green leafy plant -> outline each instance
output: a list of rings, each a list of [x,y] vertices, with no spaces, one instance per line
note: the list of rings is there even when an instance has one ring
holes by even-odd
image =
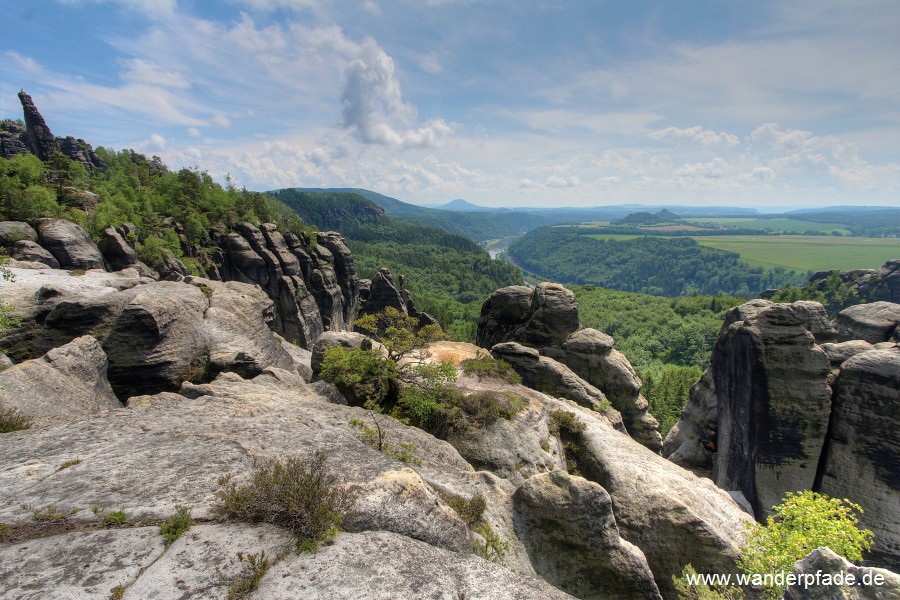
[[[75,459],[71,459],[61,464],[57,471],[61,471],[70,467],[75,466],[81,463],[83,461],[77,458]]]
[[[473,527],[481,521],[484,512],[487,506],[484,496],[480,494],[476,494],[467,500],[462,496],[441,490],[437,490],[438,495],[444,503],[456,512],[468,527]]]
[[[245,555],[240,552],[236,554],[242,565],[242,572],[229,584],[227,600],[239,600],[247,597],[258,588],[262,578],[272,565],[270,559],[266,556],[264,550],[257,554],[251,554]]]
[[[110,600],[121,600],[124,596],[126,589],[125,585],[117,585],[112,591],[110,596]]]
[[[348,424],[358,430],[357,437],[366,444],[387,455],[407,463],[417,465],[423,464],[423,462],[417,453],[417,449],[414,444],[402,442],[396,447],[386,439],[386,435],[376,417],[377,413],[373,412],[372,415],[376,427],[374,428],[368,426],[362,421],[358,419],[351,419]]]
[[[127,515],[123,510],[113,511],[109,511],[105,508],[100,506],[94,506],[92,509],[93,514],[98,518],[100,527],[116,527],[124,525],[128,519]]]
[[[580,442],[580,436],[587,426],[582,422],[577,420],[573,413],[560,410],[554,410],[549,413],[548,431],[562,443],[567,471],[572,474],[581,474],[577,463],[581,451]]]
[[[768,517],[765,524],[750,524],[748,538],[738,562],[740,568],[747,574],[777,574],[781,572],[790,573],[795,562],[819,547],[826,546],[854,563],[863,560],[863,553],[871,549],[874,537],[871,531],[859,528],[857,513],[863,512],[861,507],[847,500],[833,498],[811,491],[787,492],[782,504],[772,508],[775,514]],[[766,587],[764,593],[767,598],[780,598],[784,587]]]
[[[476,525],[474,529],[482,539],[473,541],[472,548],[474,553],[492,562],[500,563],[505,555],[509,550],[509,544],[504,540],[485,522],[481,522]]]
[[[4,523],[0,523],[0,542],[4,542],[11,538],[12,529],[9,525]]]
[[[168,518],[160,525],[159,532],[168,545],[175,541],[190,528],[193,523],[191,516],[191,510],[183,506],[176,506],[176,513]]]
[[[228,476],[220,477],[218,495],[220,502],[218,509],[220,513],[229,518],[252,523],[268,523],[285,528],[295,536],[298,548],[305,540],[317,546],[335,535],[346,518],[352,514],[356,499],[353,493],[342,489],[340,479],[328,469],[324,452],[319,451],[306,458],[290,457],[283,460],[271,459],[258,463],[248,483],[239,486]]]
[[[29,429],[32,423],[30,418],[20,413],[15,409],[0,409],[0,433],[7,433]]]
[[[503,360],[499,360],[489,357],[468,359],[460,362],[463,372],[468,375],[476,375],[479,377],[497,379],[512,384],[521,384],[521,377],[513,369],[509,363]]]
[[[672,575],[673,584],[680,600],[743,600],[745,596],[743,589],[737,586],[709,584],[701,580],[692,565],[688,564],[684,568],[680,576]]]
[[[82,276],[86,274],[86,270],[81,268],[75,268],[77,269],[72,269],[69,271],[69,275],[72,276]]]

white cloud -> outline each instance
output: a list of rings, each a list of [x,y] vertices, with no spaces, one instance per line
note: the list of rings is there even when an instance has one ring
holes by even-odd
[[[426,72],[432,74],[440,74],[443,70],[443,66],[440,59],[441,55],[437,52],[430,52],[422,58],[419,64],[420,68]]]
[[[188,80],[179,73],[170,71],[166,71],[149,61],[141,59],[121,60],[125,68],[121,76],[123,80],[132,83],[163,87],[182,89],[186,89],[190,87]]]
[[[668,139],[685,140],[707,146],[721,146],[730,147],[737,146],[740,142],[739,138],[735,135],[723,132],[719,133],[705,129],[700,125],[684,129],[674,127],[670,127],[650,133],[650,138],[658,140]]]
[[[26,72],[37,75],[42,73],[44,70],[43,66],[34,59],[14,51],[3,51],[3,56],[17,65]]]
[[[186,130],[186,132],[189,137],[196,138],[200,137],[202,135],[200,131],[196,128],[192,127]]]

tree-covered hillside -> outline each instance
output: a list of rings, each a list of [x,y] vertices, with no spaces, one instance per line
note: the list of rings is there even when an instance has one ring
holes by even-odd
[[[777,268],[767,271],[760,267],[752,268],[739,259],[739,254],[702,246],[690,238],[645,237],[633,239],[596,239],[570,228],[548,227],[530,232],[510,245],[509,254],[522,268],[539,276],[564,283],[588,284],[615,289],[671,297],[686,295],[722,293],[747,297],[767,289],[803,280],[796,273]]]
[[[487,252],[470,239],[418,223],[386,217],[380,207],[361,195],[349,192],[280,190],[270,194],[297,212],[305,221],[316,225],[321,229],[336,229],[344,235],[352,252],[361,277],[371,277],[380,267],[389,267],[394,274],[403,274],[418,308],[433,315],[454,339],[474,341],[476,322],[483,300],[496,289],[521,282],[522,276],[518,268],[498,260],[492,260]]]

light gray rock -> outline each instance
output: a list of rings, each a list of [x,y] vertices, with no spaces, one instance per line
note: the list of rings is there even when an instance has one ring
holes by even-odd
[[[564,470],[532,476],[514,494],[516,530],[529,552],[536,571],[547,581],[579,598],[635,598],[662,599],[643,552],[620,537],[613,512],[612,501],[608,493],[599,485],[579,477],[570,477]]]
[[[81,419],[121,406],[106,378],[107,358],[96,339],[88,335],[76,339],[62,347],[53,349],[41,358],[27,361],[10,367],[0,373],[0,409],[13,409],[30,419],[34,427]]]
[[[758,519],[769,515],[773,506],[780,504],[785,492],[813,488],[831,413],[831,392],[826,379],[832,365],[808,329],[808,306],[802,305],[798,311],[792,304],[777,304],[764,300],[754,300],[729,311],[715,345],[711,364],[718,407],[718,452],[713,474],[716,484],[724,489],[741,491],[751,504]]]
[[[118,271],[127,268],[133,268],[137,266],[139,262],[136,254],[134,250],[114,228],[108,227],[101,232],[102,237],[98,245],[98,248],[112,271]]]
[[[298,598],[327,598],[331,600],[369,600],[395,598],[433,598],[439,600],[457,600],[461,598],[476,598],[486,600],[554,600],[572,597],[543,582],[511,571],[475,556],[449,552],[393,533],[373,531],[359,534],[342,534],[331,544],[313,554],[291,555],[276,564],[263,580],[256,596],[273,600],[286,600]]]
[[[109,270],[101,254],[87,233],[78,225],[62,219],[47,219],[38,219],[37,228],[40,244],[55,257],[63,269],[94,269]]]
[[[894,331],[900,323],[900,304],[884,301],[880,301],[869,304],[859,304],[842,310],[835,321],[835,325],[840,341],[855,340],[861,339],[873,344],[890,340]]]
[[[856,566],[827,548],[818,548],[794,565],[793,573],[799,578],[803,578],[799,584],[788,586],[784,594],[784,600],[900,600],[900,575],[883,569]],[[836,575],[845,581],[848,575],[853,577],[855,583],[851,585],[835,585]],[[825,581],[825,574],[831,576],[829,585]]]
[[[60,268],[59,262],[46,250],[35,242],[30,240],[18,240],[14,245],[10,255],[14,260],[40,263],[54,269]]]
[[[24,240],[35,242],[39,239],[37,233],[28,223],[17,221],[2,221],[0,224],[0,244],[7,248],[11,248],[17,241]]]
[[[873,345],[863,340],[852,340],[850,341],[835,343],[826,343],[821,346],[827,355],[832,366],[837,367],[856,354],[874,349]]]
[[[612,498],[614,515],[621,537],[641,549],[646,557],[663,597],[675,597],[671,576],[681,574],[683,566],[691,562],[698,572],[725,573],[734,572],[738,549],[744,542],[745,524],[752,520],[730,496],[707,479],[699,477],[648,450],[630,437],[617,431],[582,408],[567,401],[550,401],[548,408],[570,412],[586,427],[574,440],[580,449],[575,459],[579,469],[585,478],[602,486]]]
[[[895,568],[900,566],[900,444],[900,350],[872,350],[854,355],[843,363],[834,387],[832,427],[824,460],[820,491],[833,497],[846,498],[861,505],[864,509],[860,522],[875,533],[874,553],[881,558],[882,563]]]

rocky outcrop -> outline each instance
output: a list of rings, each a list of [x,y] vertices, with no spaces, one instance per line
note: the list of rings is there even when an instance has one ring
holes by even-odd
[[[60,265],[56,258],[49,252],[35,242],[28,240],[20,240],[14,244],[10,257],[18,261],[41,263],[51,268],[59,269]]]
[[[74,421],[122,406],[106,379],[108,365],[106,356],[96,339],[90,336],[84,336],[58,348],[53,348],[40,358],[13,365],[0,373],[0,410],[14,410],[29,419],[34,427],[70,421]]]
[[[37,109],[31,97],[22,90],[18,94],[23,110],[26,129],[25,136],[25,143],[30,152],[34,154],[43,161],[49,161],[53,154],[59,150],[56,140],[39,111]]]
[[[0,157],[6,159],[10,159],[19,154],[28,154],[29,151],[25,141],[26,130],[24,126],[18,122],[10,119],[5,119],[0,122]]]
[[[842,271],[829,271],[817,272],[810,276],[807,288],[814,290],[823,290],[828,286],[830,277],[837,276],[841,282],[857,293],[859,300],[863,302],[869,302],[886,301],[900,304],[900,259],[887,260],[879,269],[862,269]]]
[[[37,221],[37,230],[41,246],[50,252],[57,260],[63,269],[97,269],[108,270],[102,255],[92,241],[89,235],[78,225],[62,219],[45,218]]]
[[[758,299],[729,311],[715,345],[711,366],[718,405],[718,455],[712,477],[722,489],[742,491],[758,516],[769,515],[772,507],[779,504],[786,491],[812,489],[828,426],[831,408],[831,391],[826,380],[831,367],[828,357],[815,343],[815,339],[808,329],[807,306],[803,305],[798,312],[792,304],[778,304]]]
[[[873,350],[856,354],[841,364],[840,373],[833,385],[831,424],[827,445],[821,461],[820,478],[815,489],[834,497],[850,499],[864,507],[860,521],[875,533],[875,552],[881,555],[883,564],[900,567],[900,445],[900,348]]]
[[[835,325],[840,341],[862,340],[873,344],[889,340],[900,323],[900,304],[892,302],[881,301],[868,304],[861,304],[846,308],[839,313],[835,321]]]
[[[16,221],[4,221],[0,223],[0,244],[8,249],[12,248],[19,240],[35,242],[39,239],[37,233],[28,223]]]
[[[642,384],[624,355],[613,348],[613,338],[601,332],[580,326],[577,303],[572,292],[557,284],[543,283],[533,290],[523,286],[512,286],[495,291],[483,304],[475,338],[481,347],[491,349],[502,343],[511,342],[536,350],[539,354],[565,366],[582,381],[570,386],[571,378],[566,374],[566,382],[559,372],[553,376],[559,397],[580,398],[579,403],[590,404],[591,389],[599,390],[620,414],[628,433],[651,450],[658,451],[661,447],[658,422],[647,412],[648,404],[640,393]],[[523,377],[537,380],[538,366],[545,379],[551,375],[548,364],[522,354],[516,361]],[[566,392],[561,391],[560,384],[571,388]]]
[[[783,596],[785,600],[876,600],[900,598],[900,575],[884,569],[856,566],[827,548],[818,548],[794,565],[793,573],[799,582],[787,587]],[[851,576],[854,583],[848,582]]]
[[[680,420],[665,441],[664,454],[676,463],[702,472],[712,467],[714,480],[725,489],[740,491],[749,501],[757,518],[763,519],[788,491],[811,490],[850,500],[864,507],[861,522],[875,533],[874,558],[888,567],[900,565],[900,502],[900,439],[896,433],[900,428],[900,349],[888,337],[896,334],[895,304],[879,302],[844,309],[832,326],[824,322],[824,308],[814,303],[775,304],[757,299],[730,311],[717,338],[710,369],[694,387]],[[854,336],[868,338],[834,342]]]
[[[609,494],[599,485],[579,477],[570,477],[564,470],[532,476],[514,494],[516,530],[533,559],[535,569],[545,580],[579,598],[604,598],[662,599],[642,551],[620,537]]]
[[[136,268],[139,263],[135,250],[127,243],[120,233],[110,226],[101,232],[101,239],[98,244],[98,248],[111,270],[118,271],[127,268]]]

